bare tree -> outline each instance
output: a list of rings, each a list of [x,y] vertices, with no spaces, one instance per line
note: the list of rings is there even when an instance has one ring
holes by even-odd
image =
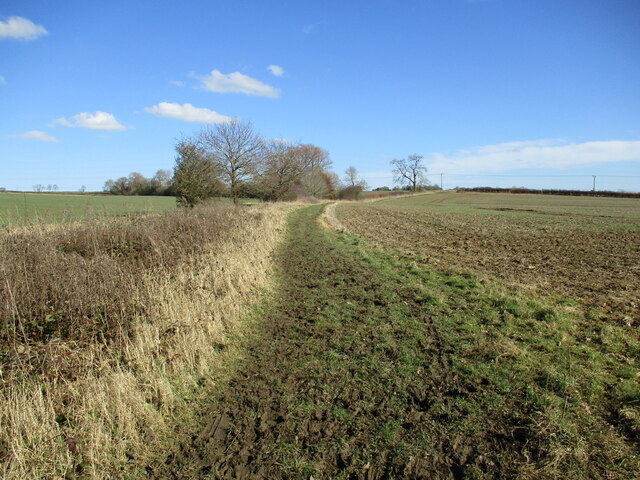
[[[265,144],[265,149],[264,162],[260,171],[260,188],[263,198],[267,200],[282,200],[293,194],[292,187],[299,182],[303,169],[300,160],[297,155],[297,147],[291,145],[280,141],[270,141]]]
[[[138,172],[133,172],[128,175],[127,181],[127,189],[129,194],[136,195],[142,195],[146,194],[149,187],[149,180],[140,173]]]
[[[425,176],[427,169],[423,164],[423,156],[415,154],[410,156],[406,159],[395,159],[390,162],[394,167],[394,182],[403,185],[409,185],[412,191],[416,191],[419,186],[428,182]]]
[[[351,166],[345,170],[345,174],[343,178],[344,182],[346,186],[354,187],[358,186],[363,190],[367,188],[367,184],[365,180],[359,177],[359,174],[356,168]]]
[[[330,197],[335,194],[335,186],[332,178],[328,170],[332,164],[328,152],[320,147],[310,144],[302,144],[291,148],[300,165],[301,172],[298,184],[307,195],[318,198]]]
[[[176,193],[176,198],[179,205],[190,208],[201,201],[221,193],[222,184],[218,177],[218,171],[213,163],[207,156],[205,151],[192,140],[180,140],[175,147],[177,154],[174,172],[174,185]]]
[[[199,146],[205,151],[207,156],[221,175],[223,181],[228,185],[233,202],[237,204],[241,187],[247,182],[255,177],[258,172],[258,168],[264,152],[264,143],[262,138],[255,132],[251,123],[237,120],[232,121],[207,128],[201,131],[197,138]]]
[[[356,168],[351,166],[345,170],[345,174],[343,178],[344,186],[340,191],[340,198],[345,199],[354,200],[358,200],[363,190],[367,189],[367,183],[360,177]]]
[[[320,169],[327,170],[331,167],[332,162],[327,151],[315,145],[309,144],[302,144],[293,147],[303,169],[307,171],[312,171]]]
[[[105,182],[103,189],[103,191],[116,195],[127,195],[131,194],[129,187],[129,179],[126,177],[120,177],[115,180],[110,179]]]

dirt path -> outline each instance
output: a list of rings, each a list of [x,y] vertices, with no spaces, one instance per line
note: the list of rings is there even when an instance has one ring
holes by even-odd
[[[487,366],[476,362],[487,362],[486,353],[478,350],[476,332],[467,333],[457,315],[481,314],[480,294],[473,279],[423,276],[410,261],[360,247],[357,237],[329,232],[317,222],[323,206],[313,206],[292,213],[288,237],[279,254],[280,295],[266,311],[235,374],[203,417],[203,428],[168,458],[164,466],[151,472],[154,478],[376,479],[389,478],[446,479],[477,478],[545,478],[531,473],[533,464],[544,465],[544,452],[532,421],[531,386],[513,381],[514,373],[494,361]],[[441,326],[443,318],[451,318],[456,332],[456,350]],[[473,292],[467,299],[459,292]],[[437,284],[447,289],[436,293]]]

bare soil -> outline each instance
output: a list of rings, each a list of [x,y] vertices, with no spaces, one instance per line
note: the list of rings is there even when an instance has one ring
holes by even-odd
[[[479,208],[508,214],[484,214],[455,212],[446,210],[394,208],[392,202],[384,206],[373,204],[341,205],[337,210],[339,221],[349,230],[381,244],[415,254],[441,268],[452,268],[478,272],[526,287],[541,293],[549,293],[577,299],[588,309],[596,309],[596,314],[622,325],[640,326],[640,228],[638,219],[613,218],[603,215],[505,207]]]
[[[187,438],[179,450],[170,454],[165,465],[149,470],[154,478],[365,478],[458,479],[473,471],[485,478],[510,478],[527,460],[527,422],[515,401],[500,405],[491,417],[478,419],[473,436],[452,427],[466,417],[465,409],[455,406],[460,399],[478,397],[483,379],[463,380],[451,367],[453,349],[442,337],[425,302],[403,278],[385,279],[377,268],[330,242],[315,219],[319,208],[294,214],[291,237],[280,253],[282,294],[263,319],[236,374],[203,415],[203,429]]]
[[[561,316],[548,309],[499,295],[468,274],[448,273],[415,261],[415,254],[405,256],[377,249],[352,234],[327,232],[317,220],[324,206],[312,206],[292,213],[288,236],[279,253],[279,291],[260,315],[246,343],[246,354],[234,365],[228,381],[212,387],[209,407],[203,408],[201,429],[182,433],[183,440],[162,465],[151,465],[146,469],[151,478],[288,479],[445,479],[634,478],[640,464],[638,446],[619,421],[611,421],[608,404],[599,399],[602,384],[591,387],[578,365],[571,365],[592,354],[564,344],[570,341]],[[393,229],[408,228],[397,215],[370,206],[345,208],[341,216],[355,226],[357,215],[403,246]],[[632,385],[626,395],[635,403]]]

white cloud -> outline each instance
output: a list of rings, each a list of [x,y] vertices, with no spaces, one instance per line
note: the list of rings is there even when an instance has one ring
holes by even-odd
[[[6,85],[7,83],[7,82],[4,76],[0,75],[0,85]]]
[[[48,135],[41,131],[33,130],[34,131],[29,131],[19,135],[21,137],[27,139],[32,139],[47,142],[61,142],[56,138]]]
[[[312,34],[315,29],[316,25],[315,24],[311,24],[309,25],[303,26],[301,30],[304,34]]]
[[[183,87],[186,85],[185,82],[176,80],[170,80],[169,83],[176,86]]]
[[[493,173],[511,170],[537,168],[557,169],[623,161],[640,161],[640,141],[596,141],[580,143],[570,143],[562,140],[544,139],[535,141],[510,142],[493,145],[481,146],[460,150],[450,155],[435,153],[425,160],[430,172],[440,172],[474,174],[479,173]]]
[[[176,103],[161,102],[157,105],[144,109],[148,112],[158,117],[176,119],[191,122],[207,123],[211,124],[216,123],[225,123],[231,121],[231,117],[225,116],[214,111],[204,108],[199,108],[187,103],[181,105]]]
[[[119,123],[113,114],[101,111],[97,111],[94,113],[82,112],[71,117],[71,121],[65,118],[60,118],[53,121],[49,126],[61,125],[71,127],[80,127],[94,130],[113,131],[119,131],[124,130],[127,128]]]
[[[243,93],[248,95],[269,97],[270,98],[276,98],[280,96],[280,91],[273,87],[263,83],[258,80],[238,72],[228,74],[224,74],[217,70],[213,70],[210,75],[202,77],[195,77],[201,80],[204,88],[210,91],[222,93]]]
[[[277,137],[272,137],[265,139],[274,143],[285,144],[293,144],[293,141],[289,139],[285,138]]]
[[[281,67],[277,65],[270,65],[266,68],[275,76],[280,77],[284,75],[284,69]]]
[[[11,16],[6,22],[0,21],[0,40],[6,38],[26,40],[33,40],[43,35],[47,35],[48,31],[43,26],[34,24],[33,22],[25,18],[17,16]]]

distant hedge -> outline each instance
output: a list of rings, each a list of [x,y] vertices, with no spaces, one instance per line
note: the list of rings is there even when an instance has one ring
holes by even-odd
[[[457,188],[458,191],[489,193],[502,193],[525,194],[561,195],[572,196],[590,196],[605,197],[628,198],[640,198],[640,193],[628,192],[600,191],[571,190],[549,189],[506,188],[486,187],[475,187],[473,188]]]

